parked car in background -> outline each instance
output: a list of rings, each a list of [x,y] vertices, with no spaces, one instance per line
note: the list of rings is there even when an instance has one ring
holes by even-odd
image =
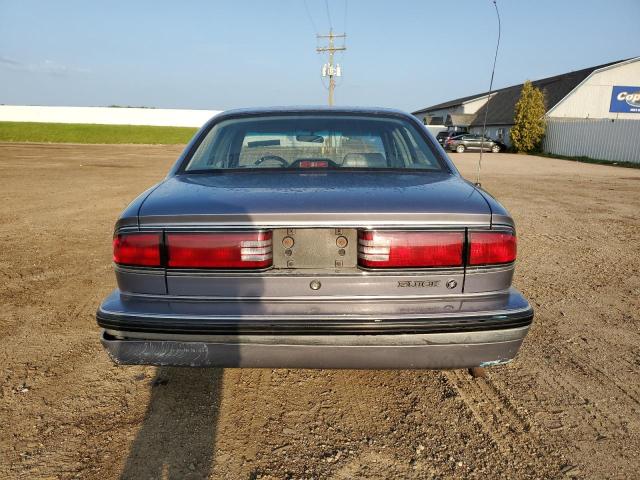
[[[102,343],[116,363],[190,366],[320,368],[423,368],[442,369],[494,366],[513,360],[533,320],[533,310],[525,298],[511,285],[516,257],[516,234],[513,219],[491,195],[463,178],[415,116],[394,110],[333,108],[236,110],[219,114],[201,128],[164,180],[138,197],[124,211],[115,225],[113,248],[117,286],[97,310],[97,322],[102,328]]]
[[[493,142],[498,145],[499,149],[499,151],[495,153],[504,152],[505,152],[508,150],[508,146],[500,139],[492,139]]]
[[[436,139],[440,145],[444,146],[447,140],[453,137],[468,133],[469,132],[458,130],[449,130],[445,131],[442,131],[438,133],[437,132]]]
[[[504,147],[504,144],[478,134],[472,134],[468,133],[448,138],[445,142],[444,148],[461,154],[467,150],[475,150],[479,151],[482,147],[482,151],[489,151],[495,153],[502,151]]]

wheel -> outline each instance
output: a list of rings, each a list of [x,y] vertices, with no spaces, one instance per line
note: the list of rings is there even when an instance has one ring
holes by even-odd
[[[494,153],[499,153],[501,149],[499,145],[495,144],[491,147],[491,152]]]
[[[462,144],[459,145],[455,147],[457,148],[455,149],[457,153],[464,153],[465,149],[465,146]]]

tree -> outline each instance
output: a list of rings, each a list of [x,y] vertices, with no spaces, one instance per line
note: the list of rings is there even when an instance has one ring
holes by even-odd
[[[526,81],[523,86],[520,97],[515,107],[515,113],[514,124],[510,132],[512,144],[516,151],[523,152],[530,152],[539,148],[544,136],[546,126],[544,116],[546,111],[543,91],[533,86],[530,81]]]

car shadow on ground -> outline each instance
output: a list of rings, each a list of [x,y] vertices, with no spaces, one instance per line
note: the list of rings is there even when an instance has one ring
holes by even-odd
[[[215,441],[219,407],[222,389],[222,380],[223,370],[218,368],[159,367],[151,384],[151,396],[143,423],[132,445],[120,478],[125,479],[185,479],[208,478],[214,462]]]
[[[237,332],[233,328],[225,333],[227,347],[216,354],[216,347],[200,348],[199,342],[187,342],[173,347],[164,353],[164,361],[185,367],[163,366],[157,368],[155,376],[151,383],[151,397],[141,426],[132,444],[120,477],[121,480],[156,479],[195,479],[208,478],[215,464],[216,438],[222,394],[223,368],[190,367],[186,365],[210,362],[232,366],[240,365],[242,356],[239,345],[234,342]],[[207,200],[212,212],[233,212],[235,221],[240,225],[253,224],[251,217],[236,206],[230,206],[217,200]],[[263,286],[261,281],[257,281],[248,286],[242,284],[235,286],[236,290],[225,290],[224,295],[232,298],[253,297],[258,299],[262,297]],[[212,181],[208,176],[202,176],[197,179],[185,179],[184,183],[194,183],[198,188]],[[244,303],[238,301],[234,315],[240,318],[245,316]],[[158,345],[140,350],[140,356],[153,352]],[[180,302],[173,302],[170,308],[180,312]],[[247,189],[254,188],[259,185],[248,184]],[[207,306],[202,314],[211,314]]]

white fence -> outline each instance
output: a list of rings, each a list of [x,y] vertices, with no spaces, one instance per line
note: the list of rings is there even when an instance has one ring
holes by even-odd
[[[564,119],[548,118],[546,134],[543,145],[544,151],[554,154],[568,156],[583,156],[595,159],[640,163],[640,119],[621,119],[617,120],[605,119]]]
[[[62,123],[134,125],[167,126],[200,127],[209,119],[221,111],[142,108],[88,107],[60,107],[38,106],[20,106],[0,105],[0,121],[29,122]]]

